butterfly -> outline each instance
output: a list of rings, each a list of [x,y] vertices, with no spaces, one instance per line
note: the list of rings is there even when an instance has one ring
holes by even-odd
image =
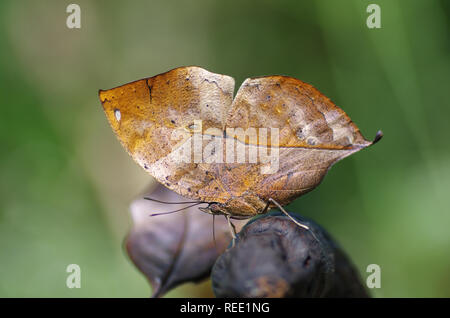
[[[224,215],[228,218],[242,219],[265,213],[276,206],[284,212],[283,206],[318,186],[332,165],[338,161],[379,141],[383,133],[379,131],[373,141],[366,140],[345,112],[312,86],[297,79],[286,76],[268,76],[245,79],[233,99],[235,83],[233,77],[213,73],[196,66],[176,68],[165,73],[135,81],[112,89],[99,91],[99,97],[110,125],[123,146],[135,161],[159,182],[182,196],[208,205],[199,209],[204,212]]]

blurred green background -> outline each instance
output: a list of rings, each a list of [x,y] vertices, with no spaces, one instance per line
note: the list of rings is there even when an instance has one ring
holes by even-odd
[[[66,8],[70,1],[0,1],[0,143],[0,297],[148,297],[151,291],[145,279],[128,260],[123,249],[123,240],[131,225],[127,206],[151,181],[151,177],[133,162],[116,139],[105,118],[97,95],[98,91],[185,65],[199,65],[211,71],[234,76],[238,86],[247,77],[277,74],[290,75],[312,84],[344,109],[369,140],[381,128],[386,136],[380,143],[337,164],[317,189],[296,201],[288,208],[318,221],[338,240],[351,257],[365,280],[367,265],[375,263],[382,267],[381,288],[372,292],[377,297],[450,297],[450,106],[448,94],[450,79],[450,2],[425,0],[283,1],[75,1],[81,8],[81,29],[68,29]],[[200,285],[188,284],[171,292],[167,296],[208,296],[212,293],[207,282]],[[81,265],[82,289],[66,288],[66,266],[72,263]],[[381,6],[381,29],[368,29],[366,8],[371,2]]]

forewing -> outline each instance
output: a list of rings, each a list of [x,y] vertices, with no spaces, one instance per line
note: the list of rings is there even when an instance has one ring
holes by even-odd
[[[193,134],[200,129],[197,121],[201,121],[203,130],[214,129],[218,133],[222,134],[225,119],[232,102],[234,86],[234,79],[228,76],[212,73],[198,67],[181,67],[153,77],[140,80],[108,90],[101,90],[99,94],[105,113],[115,133],[122,144],[136,162],[163,184],[182,195],[194,198],[200,198],[197,190],[201,188],[205,173],[205,168],[195,163],[178,163],[174,151],[187,142],[191,142]]]

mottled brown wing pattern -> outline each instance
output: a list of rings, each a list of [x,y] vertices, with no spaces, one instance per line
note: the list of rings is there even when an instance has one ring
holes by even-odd
[[[140,80],[108,90],[100,90],[99,95],[106,115],[111,126],[124,147],[136,162],[160,182],[181,195],[196,199],[206,200],[211,198],[204,195],[199,195],[199,191],[208,192],[203,189],[216,178],[213,171],[199,163],[174,163],[173,156],[174,150],[186,142],[190,141],[196,129],[194,121],[201,120],[203,129],[214,128],[223,131],[226,115],[232,102],[234,87],[234,79],[228,76],[212,73],[198,67],[181,67],[153,77]]]
[[[357,127],[343,111],[316,89],[310,85],[294,78],[283,76],[267,76],[269,77],[251,78],[244,81],[235,98],[227,116],[226,128],[279,128],[279,168],[276,173],[267,175],[258,173],[253,174],[254,178],[245,181],[240,185],[248,192],[256,194],[266,202],[271,197],[283,205],[289,203],[297,197],[315,188],[321,181],[331,166],[336,162],[372,144],[364,138]],[[251,143],[249,139],[245,140],[237,136],[242,142]]]
[[[338,149],[359,148],[370,145],[369,141],[365,140],[359,130],[346,114],[329,99],[312,86],[292,77],[280,76],[266,76],[268,77],[250,78],[244,81],[239,90],[228,113],[226,124],[227,128],[271,127],[280,129],[279,147],[299,147],[323,149]]]
[[[224,213],[236,216],[251,216],[260,213],[270,198],[284,205],[317,186],[334,163],[372,144],[364,138],[357,127],[343,111],[312,86],[294,78],[283,76],[272,76],[246,79],[233,100],[234,81],[231,77],[212,73],[198,67],[183,67],[149,78],[140,80],[99,93],[107,118],[120,141],[137,163],[160,182],[170,189],[185,197],[215,204],[212,208]],[[270,173],[262,173],[264,166],[268,164],[258,158],[256,162],[224,162],[207,161],[218,153],[208,155],[202,151],[210,145],[212,139],[222,145],[223,158],[226,158],[226,143],[231,140],[236,141],[245,153],[262,150],[270,154],[268,147],[273,146],[278,150],[278,169]],[[245,130],[250,129],[277,129],[279,137],[275,145],[270,141],[259,137],[254,140],[245,135],[236,135],[229,133],[231,128]],[[190,160],[180,160],[184,146],[194,144],[199,135],[201,139],[199,149],[191,149]],[[194,152],[202,152],[201,161],[195,159]]]

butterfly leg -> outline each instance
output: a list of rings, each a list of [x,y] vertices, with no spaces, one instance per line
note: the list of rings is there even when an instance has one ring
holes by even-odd
[[[224,216],[226,217],[229,227],[230,227],[230,231],[232,235],[232,247],[234,247],[236,238],[236,229],[234,225],[231,221],[231,217],[228,214]]]
[[[276,205],[280,210],[283,213],[288,217],[296,224],[301,227],[307,230],[309,230],[309,227],[299,222],[292,217],[278,202],[271,198],[269,198],[269,202],[267,203],[272,203]]]
[[[271,202],[270,200],[271,200],[270,198],[265,207],[259,214],[266,214],[264,213],[268,212]]]
[[[215,233],[215,217],[216,215],[214,214],[212,215],[213,219],[213,223],[212,232],[214,244],[217,250],[217,245]]]

